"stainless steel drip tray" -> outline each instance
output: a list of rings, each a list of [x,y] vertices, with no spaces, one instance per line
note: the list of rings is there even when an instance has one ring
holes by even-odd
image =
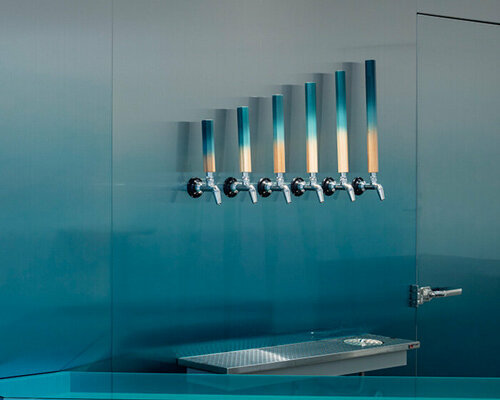
[[[207,372],[225,374],[261,374],[284,375],[323,375],[334,376],[392,367],[406,365],[406,351],[420,347],[420,343],[416,341],[381,336],[369,334],[362,335],[318,340],[274,346],[178,358],[178,365],[187,367],[189,372]]]

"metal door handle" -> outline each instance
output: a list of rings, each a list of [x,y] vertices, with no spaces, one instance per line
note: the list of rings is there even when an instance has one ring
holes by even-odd
[[[430,297],[434,298],[435,297],[444,297],[457,296],[462,294],[462,288],[452,289],[439,289],[435,288],[437,289],[432,289],[429,293]]]
[[[451,289],[445,288],[431,288],[430,286],[420,287],[417,285],[412,285],[410,288],[410,306],[417,307],[425,303],[430,301],[434,298],[455,296],[462,295],[462,288]]]

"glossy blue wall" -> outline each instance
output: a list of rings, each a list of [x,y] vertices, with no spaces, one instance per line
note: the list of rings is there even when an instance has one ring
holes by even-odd
[[[262,2],[226,0],[202,1],[20,1],[0,2],[0,139],[1,301],[0,377],[76,367],[120,371],[174,371],[176,356],[334,334],[369,332],[409,338],[417,338],[416,311],[408,307],[408,286],[416,281],[416,11],[443,13],[481,19],[489,18],[498,6],[488,1],[477,3],[420,0],[371,2],[280,0]],[[202,174],[201,118],[214,118],[218,180],[238,173],[236,106],[249,105],[254,179],[272,174],[272,93],[284,93],[288,178],[305,175],[305,126],[304,81],[317,82],[320,178],[336,174],[334,71],[346,69],[351,176],[366,175],[366,132],[363,60],[377,59],[381,181],[388,198],[381,204],[374,193],[366,193],[353,204],[340,192],[320,206],[312,193],[286,205],[278,193],[252,206],[244,193],[216,208],[209,195],[194,201],[184,191],[186,180]],[[431,211],[419,217],[433,220],[432,186],[421,185],[422,178],[433,174],[431,155],[419,150],[419,169],[420,206]],[[455,366],[435,370],[431,358],[448,359],[450,350],[429,343],[423,374],[456,374]],[[419,268],[433,271],[423,239],[431,238],[432,229],[420,231]],[[413,357],[407,367],[383,372],[413,374],[416,370]],[[461,374],[479,375],[473,364]],[[493,255],[491,267],[482,262],[489,274],[497,264]],[[475,272],[469,267],[468,282],[474,282]],[[430,90],[426,103],[437,103]],[[430,274],[422,284],[435,284]]]
[[[113,214],[113,349],[115,370],[175,370],[176,356],[273,342],[272,335],[325,330],[338,333],[367,331],[408,338],[415,338],[414,311],[408,307],[408,286],[415,281],[415,9],[412,1],[376,3],[364,1],[354,8],[349,2],[297,1],[252,2],[234,1],[155,2],[119,1],[114,4],[113,73]],[[284,93],[288,179],[305,174],[305,123],[304,82],[314,80],[318,87],[318,122],[320,149],[320,178],[336,174],[334,70],[347,69],[351,176],[366,175],[366,140],[364,59],[377,59],[381,163],[381,178],[388,195],[383,204],[372,191],[351,205],[346,193],[339,193],[320,206],[311,192],[287,206],[278,193],[252,206],[246,193],[215,206],[210,195],[195,200],[186,195],[185,184],[190,177],[203,175],[200,119],[215,118],[216,157],[219,181],[238,172],[236,106],[249,105],[254,179],[272,174],[272,118],[271,93]]]
[[[111,3],[98,1],[75,2],[59,1],[1,1],[0,6],[0,242],[0,376],[9,376],[69,368],[92,363],[108,370],[111,347],[110,308],[111,149]]]

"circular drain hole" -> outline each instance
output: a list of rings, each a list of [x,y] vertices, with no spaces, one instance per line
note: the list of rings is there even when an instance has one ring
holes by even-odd
[[[351,338],[349,339],[345,339],[344,342],[345,343],[350,345],[363,347],[370,346],[378,346],[383,345],[383,342],[379,340],[375,339],[365,338]]]

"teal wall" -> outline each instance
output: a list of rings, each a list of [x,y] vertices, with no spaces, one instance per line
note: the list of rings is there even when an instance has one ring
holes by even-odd
[[[417,337],[416,311],[408,307],[408,287],[416,280],[416,66],[416,12],[426,2],[404,1],[312,1],[141,1],[131,0],[70,2],[53,0],[41,2],[23,0],[0,2],[0,157],[3,167],[0,174],[1,268],[1,307],[0,377],[76,367],[97,370],[134,371],[177,371],[176,356],[335,334],[370,332],[413,339]],[[254,179],[272,174],[272,130],[271,93],[284,93],[288,178],[305,175],[305,120],[303,82],[312,80],[318,83],[318,124],[320,178],[336,174],[334,70],[344,68],[347,74],[351,176],[366,175],[366,132],[363,60],[377,59],[381,181],[388,197],[382,204],[374,193],[368,193],[351,204],[342,192],[320,205],[310,192],[287,206],[278,194],[252,205],[245,194],[216,207],[209,195],[193,201],[184,190],[188,178],[202,175],[201,118],[215,118],[217,181],[238,173],[236,106],[249,105]],[[385,371],[389,374],[415,374],[416,365],[413,352],[408,367]]]
[[[0,1],[0,8],[0,266],[0,376],[16,375],[68,368],[98,362],[108,369],[111,352],[110,294],[111,218],[111,3],[98,1],[77,2],[57,1]]]
[[[139,7],[137,1],[121,1],[114,4],[113,71],[113,229],[113,366],[115,370],[175,370],[176,356],[269,343],[274,335],[324,330],[338,334],[367,331],[408,338],[415,338],[415,311],[408,307],[408,286],[415,281],[415,15],[413,2],[360,3],[356,8],[348,2],[296,1],[253,2],[252,1],[150,2]],[[216,207],[210,195],[194,201],[184,190],[188,178],[202,174],[201,118],[215,118],[216,161],[219,181],[238,172],[236,106],[249,105],[254,179],[272,174],[272,93],[284,93],[288,179],[305,174],[305,124],[304,81],[313,80],[318,84],[319,167],[321,178],[336,174],[334,71],[343,65],[347,69],[352,177],[366,174],[366,140],[364,59],[377,58],[382,181],[388,196],[383,204],[372,191],[352,204],[343,192],[319,205],[315,193],[309,193],[287,205],[277,193],[253,206],[245,193]]]

